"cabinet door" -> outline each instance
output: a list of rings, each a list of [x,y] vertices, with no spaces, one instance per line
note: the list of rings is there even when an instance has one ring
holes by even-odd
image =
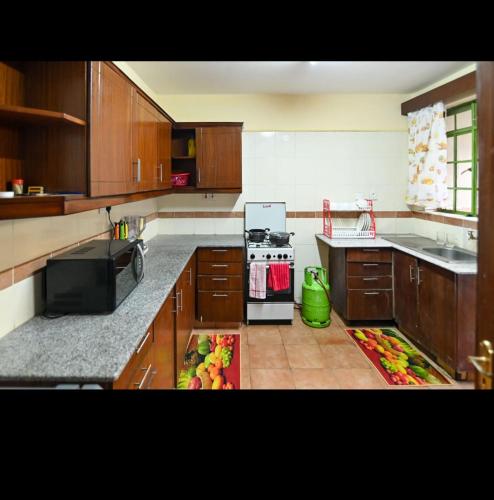
[[[91,62],[91,100],[90,123],[90,195],[95,196],[113,195],[127,193],[131,189],[132,133],[132,85],[102,61]]]
[[[196,129],[197,153],[197,179],[196,184],[198,188],[241,188],[242,184],[241,136],[241,129],[238,127],[204,127]]]
[[[157,189],[167,189],[171,188],[171,151],[172,129],[171,123],[162,115],[158,115],[158,170]]]
[[[426,262],[420,260],[418,276],[418,317],[420,336],[423,340],[425,346],[429,348],[431,352],[451,367],[455,367],[456,347],[456,317],[455,278],[453,273]]]
[[[175,376],[176,371],[175,366],[175,326],[174,301],[171,293],[154,320],[154,336],[153,351],[154,361],[153,365],[154,369],[154,375],[150,387],[154,389],[168,389],[176,387]]]
[[[133,145],[132,149],[133,171],[133,186],[135,192],[146,191],[157,189],[158,181],[158,111],[134,89],[133,108]]]
[[[198,317],[201,322],[241,322],[243,319],[243,291],[198,291]]]
[[[176,321],[176,345],[177,377],[183,365],[184,356],[193,326],[195,317],[195,254],[190,260],[176,283],[177,308]]]
[[[418,332],[417,285],[417,259],[407,254],[397,251],[393,251],[393,270],[394,308],[394,314],[395,320],[402,331],[417,340]]]

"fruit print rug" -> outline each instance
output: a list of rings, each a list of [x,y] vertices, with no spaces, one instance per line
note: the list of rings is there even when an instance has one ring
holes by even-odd
[[[224,335],[214,334],[192,334],[187,347],[187,351],[184,358],[183,367],[179,375],[177,389],[211,389],[215,390],[240,389],[240,349],[241,345],[239,332]]]
[[[409,343],[397,330],[390,328],[360,328],[358,329],[345,329],[347,333],[365,354],[389,385],[415,387],[419,386],[446,385],[455,384],[453,380],[435,368],[425,355]]]

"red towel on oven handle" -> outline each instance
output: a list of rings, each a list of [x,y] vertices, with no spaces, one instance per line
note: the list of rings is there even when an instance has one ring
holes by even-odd
[[[285,290],[290,288],[290,264],[285,262],[280,263],[270,263],[269,268],[267,283],[268,287],[275,291],[280,291]]]

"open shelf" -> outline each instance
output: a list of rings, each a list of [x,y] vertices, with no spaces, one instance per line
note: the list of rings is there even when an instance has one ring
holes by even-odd
[[[65,113],[45,110],[41,109],[22,106],[19,106],[0,104],[0,122],[6,122],[10,123],[14,122],[24,124],[39,124],[43,125],[56,124],[64,124],[80,126],[86,126],[86,121]]]
[[[0,198],[0,220],[5,219],[12,219],[38,217],[64,215],[64,209],[65,196],[59,195],[46,195],[42,196],[16,196],[12,198]]]

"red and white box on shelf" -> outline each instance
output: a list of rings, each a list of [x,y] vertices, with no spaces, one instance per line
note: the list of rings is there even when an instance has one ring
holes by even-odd
[[[184,173],[172,173],[171,178],[171,182],[172,186],[176,187],[180,187],[187,186],[189,182],[190,173],[186,172],[182,172]]]
[[[351,203],[333,203],[332,206],[329,199],[323,199],[323,234],[329,238],[334,239],[376,239],[376,228],[375,217],[373,209],[373,201],[369,199],[361,200]],[[344,211],[346,212],[351,211],[365,212],[369,214],[370,218],[370,224],[369,229],[364,230],[360,230],[356,227],[351,228],[341,223],[344,218],[339,218],[336,214]]]

